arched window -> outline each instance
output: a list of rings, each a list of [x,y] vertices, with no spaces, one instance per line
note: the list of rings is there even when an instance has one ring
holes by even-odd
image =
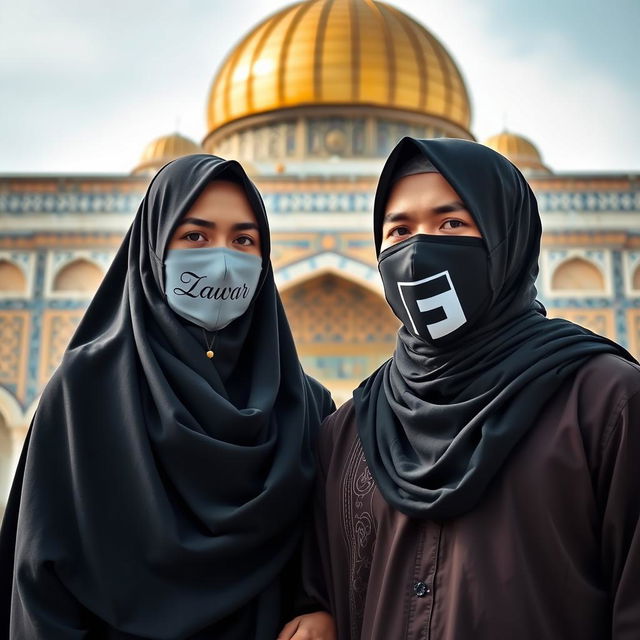
[[[25,275],[21,269],[13,263],[5,259],[0,259],[0,292],[5,293],[25,293],[27,289],[27,281]]]
[[[582,258],[576,257],[564,262],[557,267],[553,275],[552,282],[552,289],[561,291],[565,290],[578,291],[604,291],[605,287],[604,276],[598,267],[592,263]]]
[[[53,285],[53,290],[57,292],[72,292],[93,293],[98,287],[104,276],[103,271],[95,264],[85,259],[77,259],[63,267],[56,275]]]
[[[349,280],[333,274],[322,274],[282,292],[282,298],[292,330],[300,358],[306,371],[326,384],[334,393],[342,386],[349,391],[391,355],[395,344],[399,322],[392,313],[383,297]]]

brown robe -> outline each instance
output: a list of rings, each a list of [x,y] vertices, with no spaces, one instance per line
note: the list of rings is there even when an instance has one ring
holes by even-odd
[[[520,442],[475,508],[465,515],[441,522],[412,519],[391,508],[379,493],[364,459],[351,400],[325,421],[319,447],[320,471],[315,508],[315,525],[306,543],[306,589],[335,615],[340,640],[640,640],[640,368],[613,355],[593,357],[543,408],[535,425]]]

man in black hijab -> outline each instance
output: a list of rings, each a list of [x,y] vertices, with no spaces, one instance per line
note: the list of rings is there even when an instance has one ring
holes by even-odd
[[[387,301],[402,323],[393,357],[362,383],[348,402],[326,421],[321,435],[315,535],[308,543],[306,587],[335,616],[340,640],[436,639],[441,640],[635,640],[640,637],[640,497],[636,469],[640,454],[640,368],[634,358],[615,343],[567,321],[547,319],[535,291],[541,228],[535,197],[520,172],[503,157],[482,145],[458,139],[416,140],[406,137],[395,147],[383,170],[375,198],[374,221],[375,243]]]

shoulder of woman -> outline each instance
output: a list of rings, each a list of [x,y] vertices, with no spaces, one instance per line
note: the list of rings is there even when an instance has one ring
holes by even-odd
[[[324,419],[335,410],[335,404],[333,401],[330,390],[313,377],[305,373],[305,375],[318,408],[321,419]]]
[[[39,408],[45,403],[52,405],[67,402],[70,397],[78,398],[95,396],[99,389],[114,384],[114,369],[117,365],[114,353],[100,344],[91,344],[65,351],[61,362],[51,376],[42,392],[39,403]],[[92,397],[93,402],[100,398]]]

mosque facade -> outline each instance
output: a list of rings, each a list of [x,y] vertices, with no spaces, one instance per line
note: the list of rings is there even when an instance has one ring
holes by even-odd
[[[385,157],[402,136],[473,138],[470,99],[462,75],[449,53],[426,28],[390,4],[364,0],[303,0],[268,17],[243,37],[219,67],[212,82],[207,109],[207,134],[200,144],[174,132],[150,143],[129,175],[0,175],[0,511],[32,415],[41,393],[118,248],[153,174],[174,157],[203,151],[240,160],[263,193],[272,231],[272,259],[275,275],[305,369],[326,384],[339,402],[393,352],[398,324],[384,300],[372,242],[371,217],[374,189]],[[539,201],[544,229],[538,290],[550,316],[563,316],[622,343],[637,357],[640,353],[640,178],[639,174],[553,173],[533,143],[520,135],[504,131],[484,142],[510,158],[527,176]]]

